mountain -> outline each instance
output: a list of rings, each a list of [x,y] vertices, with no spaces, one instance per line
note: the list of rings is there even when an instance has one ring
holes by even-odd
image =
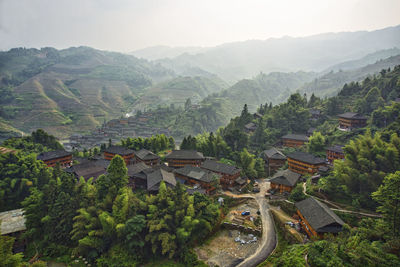
[[[384,59],[388,58],[392,56],[400,55],[400,49],[396,47],[394,47],[395,48],[381,50],[367,55],[359,59],[343,62],[332,66],[323,71],[324,72],[325,72],[354,69],[363,67],[367,65],[372,64],[382,59]]]
[[[150,47],[133,51],[130,54],[136,57],[151,60],[161,59],[166,58],[172,58],[180,55],[186,53],[191,53],[189,54],[197,53],[201,51],[205,50],[208,48],[196,47],[180,47],[160,46],[152,46],[154,47]]]
[[[58,137],[63,137],[77,130],[83,131],[91,129],[100,124],[106,119],[117,117],[128,110],[139,94],[146,88],[157,82],[167,80],[175,76],[173,72],[159,65],[127,55],[111,52],[101,51],[86,47],[79,47],[62,50],[57,50],[53,48],[33,49],[16,48],[6,52],[0,52],[0,95],[2,95],[0,112],[5,124],[25,132],[30,132],[35,129],[41,128]]]
[[[295,38],[291,37],[273,38],[265,40],[253,40],[241,42],[228,43],[196,52],[187,52],[173,58],[161,59],[155,61],[172,69],[186,67],[196,67],[209,72],[216,74],[228,82],[235,82],[241,79],[252,77],[258,73],[263,72],[267,73],[276,71],[283,72],[298,71],[298,70],[319,72],[324,70],[329,67],[346,61],[358,59],[366,55],[380,50],[389,49],[396,47],[400,47],[400,26],[396,26],[374,31],[367,31],[332,33],[328,33],[305,37]],[[160,57],[162,57],[162,51],[160,51]],[[166,52],[165,57],[170,56]]]
[[[192,76],[179,77],[155,85],[149,88],[145,91],[142,94],[138,99],[133,106],[133,110],[141,110],[151,108],[158,106],[168,106],[172,104],[179,106],[183,106],[188,98],[190,98],[192,103],[199,103],[204,98],[211,94],[217,93],[229,86],[226,83],[216,76],[198,76],[190,77]]]
[[[346,82],[347,83],[354,81],[360,81],[369,76],[379,73],[383,69],[393,68],[395,66],[400,64],[400,54],[396,56],[392,56],[388,58],[379,60],[372,64],[367,65],[360,68],[345,70],[346,71],[340,70],[336,72],[335,71],[331,71],[315,79],[311,82],[304,84],[299,90],[300,92],[304,92],[308,94],[314,93],[318,96],[331,96],[336,95]],[[346,66],[348,64],[346,63],[338,65]],[[356,62],[360,62],[364,60],[360,60]]]

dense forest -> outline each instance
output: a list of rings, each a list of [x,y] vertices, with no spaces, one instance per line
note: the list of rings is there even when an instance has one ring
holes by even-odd
[[[260,155],[262,151],[275,145],[282,135],[289,133],[306,133],[312,126],[315,130],[306,146],[298,149],[317,155],[323,155],[327,146],[338,144],[344,145],[345,161],[335,161],[333,169],[312,186],[306,174],[307,194],[326,198],[351,210],[375,213],[381,217],[363,218],[340,214],[346,222],[343,231],[337,236],[329,236],[303,244],[292,241],[278,225],[278,247],[263,265],[268,266],[400,266],[399,252],[400,248],[400,190],[400,123],[399,119],[400,105],[396,100],[400,95],[400,65],[392,69],[384,69],[377,75],[367,78],[360,82],[346,83],[337,96],[324,99],[297,93],[290,95],[286,102],[275,106],[270,103],[260,105],[256,114],[250,113],[246,104],[239,116],[232,118],[228,125],[214,132],[185,136],[179,148],[200,151],[206,156],[240,167],[244,176],[250,179],[252,185],[256,179],[265,177],[264,162]],[[148,263],[150,259],[169,259],[187,266],[204,266],[193,251],[194,246],[207,240],[218,228],[226,208],[220,206],[215,196],[207,196],[196,193],[190,196],[179,182],[173,190],[162,183],[157,194],[149,195],[139,190],[133,192],[128,186],[127,168],[123,159],[118,156],[114,157],[107,169],[107,173],[94,180],[77,179],[57,166],[49,168],[36,158],[37,153],[63,148],[55,138],[39,129],[30,136],[9,139],[1,145],[17,151],[0,155],[0,187],[2,198],[0,209],[7,210],[23,207],[25,211],[28,246],[24,256],[11,253],[12,240],[4,237],[0,239],[1,245],[4,249],[3,258],[9,262],[9,266],[17,266],[32,257],[40,255],[45,259],[56,259],[67,262],[77,259],[99,266],[132,266]],[[121,145],[136,150],[144,148],[160,153],[175,148],[174,138],[159,135],[149,138],[130,138],[121,140]],[[353,131],[342,131],[337,128],[337,114],[349,111],[358,112],[368,117],[367,126]],[[297,201],[308,197],[298,185],[291,193],[288,200]],[[321,113],[319,119],[311,119],[311,109],[319,109]],[[245,126],[251,123],[257,126],[253,131],[248,131]],[[292,152],[294,148],[285,148],[284,153]]]

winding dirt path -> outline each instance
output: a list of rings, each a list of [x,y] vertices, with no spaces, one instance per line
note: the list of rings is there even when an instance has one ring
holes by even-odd
[[[260,181],[259,184],[260,188],[260,192],[256,194],[252,194],[236,195],[229,192],[225,192],[226,195],[237,198],[251,198],[255,199],[259,206],[262,222],[263,231],[260,245],[257,249],[253,255],[247,258],[239,264],[238,263],[237,267],[251,267],[256,266],[264,261],[272,252],[275,248],[277,244],[277,238],[275,230],[274,223],[272,216],[270,212],[270,207],[266,198],[265,199],[265,195],[267,188],[267,181]]]

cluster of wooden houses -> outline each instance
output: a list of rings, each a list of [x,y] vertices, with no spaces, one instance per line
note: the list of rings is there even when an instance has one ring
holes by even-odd
[[[105,122],[99,127],[88,134],[83,135],[76,133],[72,134],[69,138],[69,142],[65,143],[64,146],[66,150],[71,151],[74,149],[81,151],[84,149],[89,149],[97,146],[99,147],[103,144],[108,144],[110,138],[113,143],[119,142],[121,139],[134,136],[149,137],[156,134],[161,134],[170,135],[169,129],[156,127],[149,125],[148,120],[154,115],[150,113],[145,113],[136,117],[132,117],[117,119],[113,119],[107,122]]]
[[[191,192],[197,191],[201,193],[209,194],[215,191],[216,187],[220,185],[223,189],[227,189],[235,187],[244,187],[247,183],[247,179],[241,177],[241,169],[230,165],[205,158],[202,153],[190,150],[174,150],[165,156],[166,163],[161,163],[160,157],[149,150],[143,149],[136,151],[120,146],[110,146],[103,151],[103,157],[92,159],[82,159],[79,164],[72,164],[72,154],[65,151],[54,151],[41,153],[37,158],[42,161],[50,167],[54,167],[58,162],[60,166],[66,168],[66,171],[73,174],[78,178],[82,177],[86,180],[92,177],[96,179],[101,175],[107,173],[107,168],[112,158],[118,155],[123,158],[128,169],[129,185],[132,189],[144,189],[151,193],[157,192],[161,181],[164,181],[168,187],[173,187],[179,182],[188,185],[188,191]]]

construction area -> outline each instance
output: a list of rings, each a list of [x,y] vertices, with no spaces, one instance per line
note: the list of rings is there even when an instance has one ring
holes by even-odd
[[[210,266],[218,266],[222,267],[235,266],[248,257],[255,253],[260,244],[261,234],[261,217],[257,214],[258,210],[258,205],[256,201],[252,199],[250,199],[245,202],[233,208],[226,217],[224,221],[225,226],[213,237],[200,247],[195,248],[196,253],[200,259]],[[249,229],[244,231],[241,229]]]

